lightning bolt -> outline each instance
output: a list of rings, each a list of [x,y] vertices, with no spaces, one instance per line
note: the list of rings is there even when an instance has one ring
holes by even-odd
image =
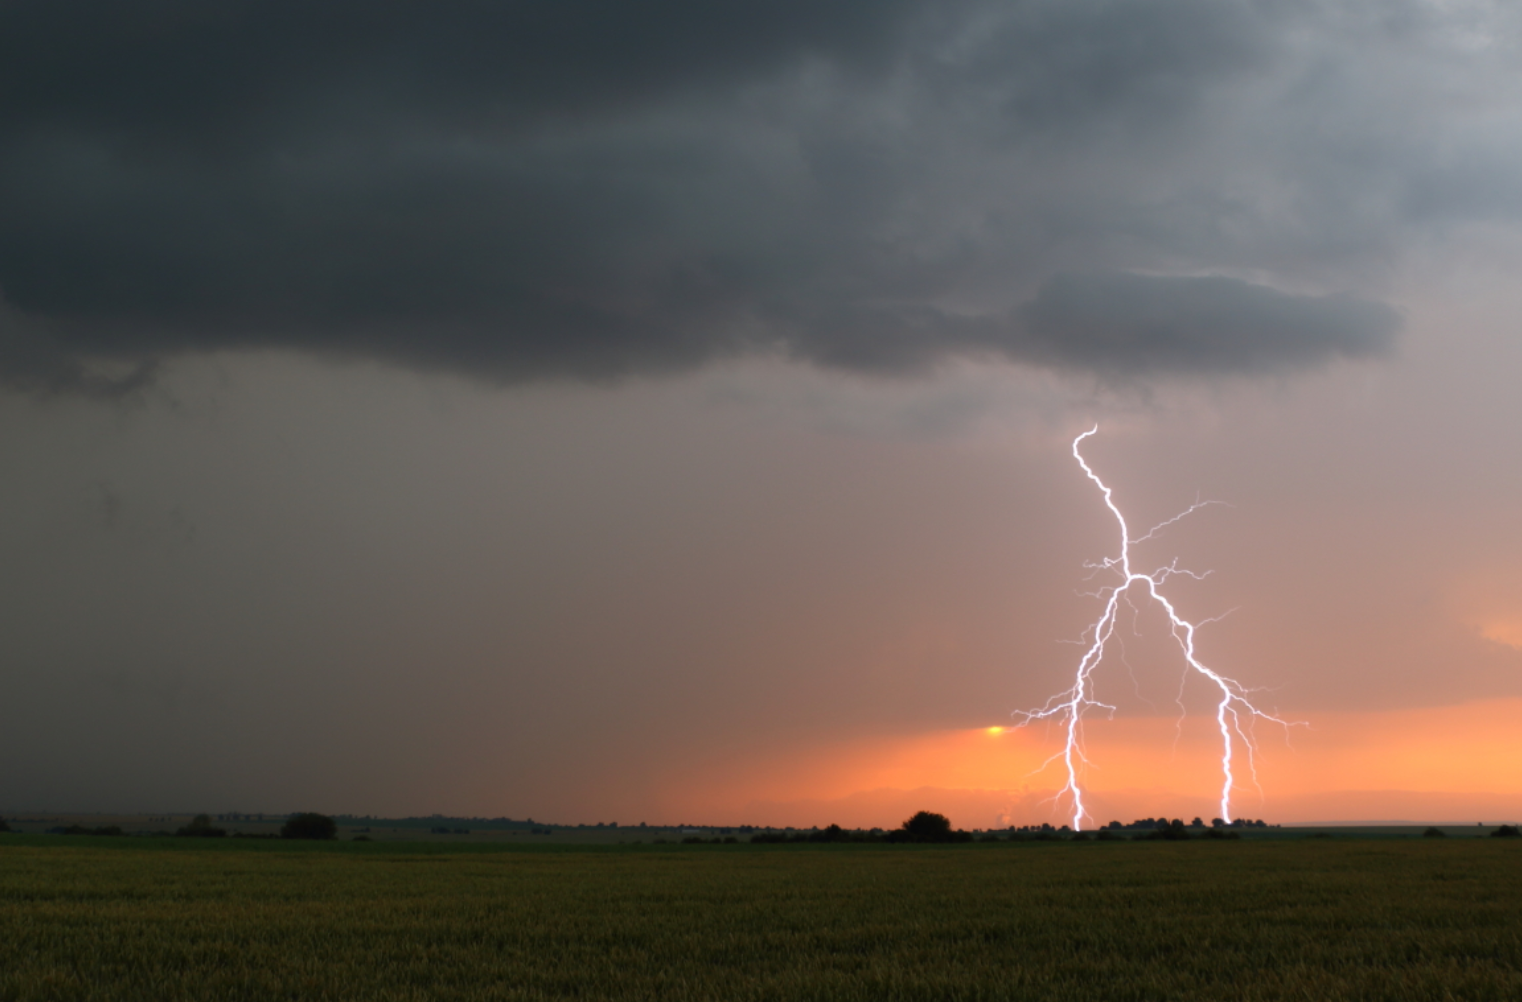
[[[1082,726],[1085,713],[1098,709],[1113,714],[1116,708],[1094,698],[1093,673],[1104,657],[1115,630],[1121,600],[1138,588],[1165,611],[1187,666],[1185,680],[1191,670],[1206,679],[1219,690],[1216,718],[1222,741],[1220,815],[1225,822],[1231,822],[1231,794],[1237,785],[1238,743],[1246,760],[1246,768],[1256,786],[1255,743],[1251,727],[1261,719],[1289,728],[1290,723],[1255,707],[1248,697],[1252,690],[1204,665],[1195,654],[1195,636],[1199,625],[1184,619],[1160,589],[1175,574],[1200,580],[1207,576],[1178,568],[1176,560],[1146,575],[1132,567],[1131,546],[1147,539],[1212,502],[1200,501],[1133,540],[1126,519],[1115,502],[1112,491],[1086,462],[1079,448],[1084,440],[1098,432],[1098,425],[1074,438],[1071,452],[1086,475],[1098,487],[1120,530],[1120,554],[1086,566],[1098,573],[1114,572],[1120,581],[1093,593],[1105,603],[1099,619],[1084,632],[1093,639],[1077,666],[1072,687],[1052,697],[1042,708],[1014,713],[1022,727],[1039,720],[1060,723],[1066,738],[1063,748],[1047,760],[1036,772],[1044,770],[1060,759],[1066,768],[1067,782],[1057,796],[1071,797],[1074,830],[1081,830],[1087,813],[1079,780],[1080,766],[1088,764],[1083,752]]]

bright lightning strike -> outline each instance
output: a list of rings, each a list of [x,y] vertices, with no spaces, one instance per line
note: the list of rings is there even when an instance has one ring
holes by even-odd
[[[1098,708],[1113,714],[1115,708],[1094,698],[1093,673],[1103,659],[1118,618],[1120,601],[1137,586],[1165,611],[1187,666],[1219,689],[1216,717],[1222,741],[1220,817],[1231,822],[1231,796],[1237,782],[1234,770],[1238,741],[1245,755],[1247,768],[1256,784],[1252,724],[1259,718],[1288,727],[1290,723],[1258,709],[1248,698],[1249,689],[1201,663],[1195,655],[1196,624],[1182,618],[1160,589],[1170,576],[1181,574],[1198,580],[1205,576],[1178,568],[1176,561],[1147,574],[1137,572],[1131,564],[1131,547],[1212,502],[1198,502],[1133,541],[1127,522],[1114,501],[1112,491],[1091,468],[1080,453],[1081,442],[1098,432],[1098,425],[1074,439],[1071,451],[1086,475],[1098,486],[1120,529],[1120,554],[1089,566],[1097,572],[1113,572],[1119,576],[1119,583],[1101,588],[1095,595],[1105,602],[1100,619],[1084,633],[1093,640],[1077,666],[1072,687],[1053,697],[1040,709],[1016,712],[1020,727],[1037,720],[1059,722],[1067,736],[1062,750],[1047,760],[1042,769],[1061,759],[1066,767],[1067,783],[1058,795],[1072,798],[1074,830],[1082,829],[1086,813],[1079,777],[1080,765],[1087,763],[1082,750],[1082,722],[1087,711]]]

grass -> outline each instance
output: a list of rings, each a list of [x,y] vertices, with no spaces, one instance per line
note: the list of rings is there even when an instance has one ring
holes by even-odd
[[[308,844],[20,838],[0,839],[0,1000],[494,1000],[581,999],[866,1000],[1515,999],[1522,991],[1522,846],[1492,839],[1385,841],[1327,840],[1160,843],[1037,843],[935,847],[833,846],[654,846],[530,851],[375,843]]]

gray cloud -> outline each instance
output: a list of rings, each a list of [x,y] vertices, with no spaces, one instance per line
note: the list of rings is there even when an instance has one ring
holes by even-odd
[[[519,2],[154,4],[130,9],[96,0],[9,3],[0,15],[0,283],[14,307],[0,351],[5,384],[29,388],[108,387],[83,375],[96,358],[135,368],[181,352],[270,347],[377,358],[508,381],[670,371],[745,352],[768,351],[861,371],[912,372],[968,352],[1102,372],[1202,374],[1291,368],[1386,347],[1395,315],[1375,303],[1406,246],[1473,222],[1515,224],[1522,191],[1507,135],[1522,135],[1510,15],[1477,7],[1460,15],[1426,3],[1079,0],[714,3]],[[1246,282],[1118,278],[1120,272],[1252,277]]]
[[[1165,371],[1212,373],[1272,371],[1317,364],[1330,358],[1370,356],[1386,353],[1401,325],[1401,315],[1389,306],[1344,295],[1297,296],[1234,279],[1220,277],[1164,278],[1124,273],[1058,275],[1041,287],[1037,296],[1020,311],[1024,322],[1023,354],[1035,361],[1123,374]]]

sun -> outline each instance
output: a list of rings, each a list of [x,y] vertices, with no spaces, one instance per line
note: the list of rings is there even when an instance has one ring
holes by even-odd
[[[991,726],[986,729],[986,733],[992,736],[997,736],[1005,732],[1005,728],[1001,726]]]

